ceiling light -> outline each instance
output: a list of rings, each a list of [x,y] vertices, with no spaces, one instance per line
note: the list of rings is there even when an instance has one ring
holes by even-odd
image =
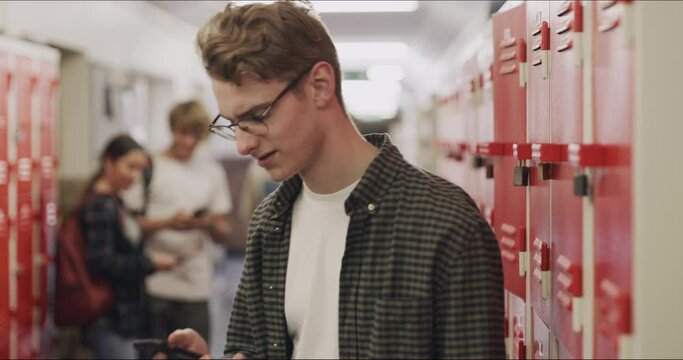
[[[401,81],[404,77],[404,73],[403,68],[399,65],[372,65],[367,70],[367,79],[375,81]]]
[[[337,42],[335,44],[340,59],[352,59],[365,58],[380,59],[403,58],[408,52],[408,46],[402,42]]]
[[[376,81],[362,80],[344,80],[342,83],[342,89],[344,100],[348,110],[354,117],[379,120],[392,118],[396,116],[399,105],[401,90],[401,85],[397,82]]]
[[[413,12],[417,10],[418,6],[418,1],[312,1],[313,6],[316,11],[320,13],[344,13],[375,12]]]

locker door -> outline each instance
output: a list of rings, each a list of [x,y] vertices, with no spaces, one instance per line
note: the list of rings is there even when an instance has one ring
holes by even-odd
[[[48,279],[48,272],[53,252],[57,221],[56,188],[56,161],[54,143],[56,86],[56,64],[45,61],[42,66],[39,88],[40,106],[40,125],[39,129],[40,147],[40,185],[39,204],[40,234],[39,250],[36,262],[39,268],[39,292],[38,296],[39,310],[39,325],[44,328],[47,317],[48,290],[49,284]]]
[[[480,85],[479,81],[477,61],[476,57],[472,57],[463,64],[463,77],[466,81],[465,84],[463,102],[461,108],[463,112],[463,118],[465,129],[465,137],[468,149],[476,149],[479,124],[479,92]],[[471,151],[469,158],[465,163],[467,176],[466,187],[465,189],[478,205],[481,198],[481,183],[479,178],[483,168],[482,158],[475,151]]]
[[[532,350],[531,359],[550,359],[550,330],[546,324],[535,311],[532,311],[533,315],[533,320],[532,324],[533,328],[534,338],[532,346]]]
[[[525,51],[518,51],[525,48],[525,32],[526,10],[525,4],[523,3],[513,9],[493,15],[494,64],[493,68],[494,94],[494,135],[496,144],[504,148],[504,156],[494,163],[494,206],[495,210],[494,229],[500,244],[505,280],[505,288],[521,299],[526,299],[526,290],[524,262],[526,251],[526,214],[525,187],[513,187],[513,173],[518,161],[511,156],[513,143],[524,143],[526,139],[526,116]]]
[[[550,122],[549,48],[550,42],[549,15],[549,4],[545,1],[535,1],[527,3],[527,47],[529,64],[528,95],[528,142],[532,144],[532,165],[530,169],[529,190],[529,234],[530,275],[531,279],[530,286],[531,305],[536,313],[545,324],[550,324],[550,308],[549,304],[550,274],[549,254],[551,249],[550,228],[550,173],[554,162],[541,156],[544,148],[551,143]]]
[[[31,342],[32,338],[33,312],[34,297],[33,292],[33,217],[32,176],[33,161],[31,157],[31,138],[32,98],[34,81],[31,75],[31,59],[25,56],[17,56],[18,69],[16,79],[17,101],[17,126],[16,131],[13,135],[16,146],[17,159],[14,165],[14,173],[17,179],[16,230],[17,267],[16,271],[17,299],[18,351],[18,357],[23,358],[31,357],[32,353]]]
[[[492,73],[490,65],[489,68],[479,76],[480,87],[478,96],[479,100],[478,113],[478,139],[479,144],[486,143],[494,142],[493,103],[493,94]],[[494,182],[493,178],[494,174],[493,170],[495,158],[488,158],[484,157],[484,167],[479,175],[480,187],[480,210],[491,226],[493,227],[494,207]],[[480,152],[479,156],[484,156]]]
[[[594,181],[593,194],[595,221],[595,358],[615,358],[619,356],[620,337],[631,333],[632,261],[632,174],[631,162],[634,92],[633,50],[629,40],[632,6],[629,1],[603,1],[594,3],[593,54],[594,132],[595,142],[604,147],[605,167],[596,169]]]
[[[437,164],[438,173],[446,179],[464,189],[468,187],[467,181],[468,171],[466,160],[468,156],[467,154],[466,131],[462,106],[461,94],[458,88],[454,94],[441,100],[437,109],[437,135],[443,156],[439,157]]]
[[[574,195],[573,188],[574,167],[566,163],[560,163],[555,166],[555,175],[551,184],[551,195],[552,281],[552,330],[559,342],[558,353],[559,358],[572,358],[577,359],[582,357],[582,338],[580,324],[583,266],[582,247],[582,198]],[[582,139],[583,125],[582,113],[583,105],[582,56],[583,10],[581,1],[550,2],[550,27],[552,60],[551,65],[551,111],[552,127],[551,136],[552,142],[559,144],[581,143]]]
[[[9,284],[10,271],[9,266],[9,247],[10,221],[8,211],[8,189],[9,177],[8,154],[8,111],[9,67],[7,54],[0,50],[0,358],[6,359],[10,357],[9,346],[10,321]]]
[[[509,315],[511,318],[511,324],[512,352],[508,355],[510,359],[526,359],[527,347],[527,343],[528,341],[526,331],[526,307],[524,299],[509,293]]]

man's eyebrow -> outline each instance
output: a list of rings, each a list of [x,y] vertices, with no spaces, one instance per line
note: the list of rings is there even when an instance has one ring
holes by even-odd
[[[243,112],[237,116],[237,119],[241,119],[248,115],[249,114],[260,108],[264,108],[270,105],[270,103],[268,102],[260,104],[256,105],[255,105],[249,108],[248,110]]]

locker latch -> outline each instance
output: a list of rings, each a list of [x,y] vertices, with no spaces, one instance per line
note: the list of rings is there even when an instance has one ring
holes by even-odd
[[[556,297],[560,305],[568,311],[572,311],[572,330],[580,333],[582,326],[581,316],[582,312],[581,307],[581,302],[583,290],[582,269],[580,265],[573,262],[567,257],[560,255],[557,259],[557,281],[560,286],[557,290]]]
[[[536,266],[533,272],[534,278],[541,284],[542,292],[542,299],[548,299],[550,291],[550,249],[547,242],[540,239],[536,238],[533,244],[536,249],[536,252],[533,259]]]
[[[583,197],[589,195],[590,191],[589,183],[587,174],[580,172],[574,175],[574,195]]]
[[[494,177],[494,167],[492,161],[489,159],[486,163],[485,168],[486,166],[486,179],[493,179]]]
[[[531,159],[532,151],[531,144],[513,144],[513,155],[519,162],[517,166],[515,167],[513,177],[513,186],[528,186],[529,184],[530,169],[526,162],[526,161]]]
[[[518,165],[514,169],[513,182],[513,186],[529,186],[530,168],[527,166],[525,166],[523,161],[520,161]]]
[[[485,161],[484,157],[478,154],[477,154],[473,156],[473,162],[472,164],[473,168],[477,169],[481,168],[485,166]]]

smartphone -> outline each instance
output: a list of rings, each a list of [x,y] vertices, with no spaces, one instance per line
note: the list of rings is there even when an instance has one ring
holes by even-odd
[[[197,353],[175,347],[169,348],[167,341],[162,339],[137,339],[139,340],[134,340],[133,345],[138,352],[138,357],[142,359],[151,359],[156,353],[165,353],[169,359],[199,359],[202,355]]]
[[[194,212],[193,216],[196,217],[198,217],[206,215],[208,213],[208,209],[206,208],[201,208]]]

